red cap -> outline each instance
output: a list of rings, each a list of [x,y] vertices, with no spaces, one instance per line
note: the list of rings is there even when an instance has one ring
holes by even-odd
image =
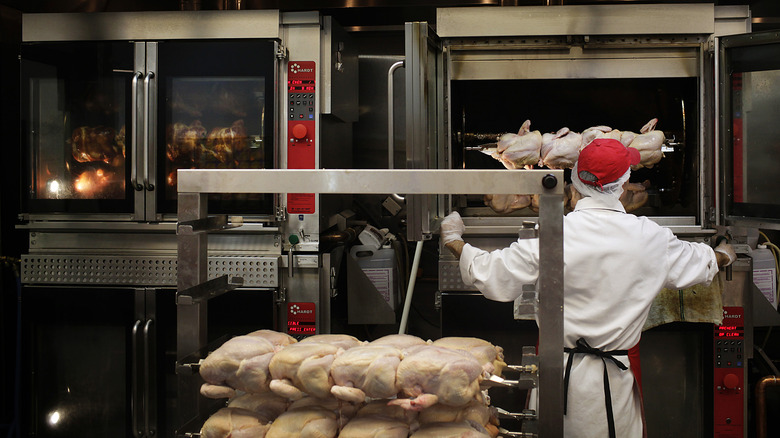
[[[581,177],[580,180],[584,183],[595,186],[602,187],[619,179],[628,170],[630,166],[638,164],[640,160],[640,155],[637,149],[624,146],[619,140],[604,138],[600,138],[594,140],[581,150],[577,163],[577,168],[578,172],[588,172],[597,178],[595,181],[590,180]]]

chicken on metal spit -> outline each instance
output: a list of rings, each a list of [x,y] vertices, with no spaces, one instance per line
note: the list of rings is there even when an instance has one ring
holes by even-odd
[[[366,397],[375,398],[390,398],[398,394],[400,390],[396,381],[396,371],[403,357],[402,351],[395,347],[379,345],[365,345],[352,348],[337,357],[331,367],[331,375],[334,381],[331,392],[337,399],[358,403],[365,401]]]
[[[480,396],[480,383],[483,373],[482,364],[472,355],[466,352],[433,345],[424,345],[417,347],[412,347],[398,366],[396,377],[399,385],[405,395],[413,398],[400,398],[390,401],[389,404],[397,405],[410,410],[421,410],[439,403],[454,406],[461,406]]]
[[[269,387],[274,393],[292,400],[297,400],[307,395],[320,398],[328,398],[331,394],[331,388],[334,384],[334,380],[331,374],[331,368],[336,357],[342,354],[345,350],[361,344],[356,338],[345,335],[315,335],[287,347],[277,352],[270,361],[269,368],[272,378]]]
[[[101,162],[110,163],[115,157],[120,156],[124,157],[125,151],[124,147],[125,139],[125,130],[123,126],[118,133],[114,128],[103,126],[92,127],[82,126],[74,130],[71,137],[71,145],[73,158],[77,161],[82,163],[93,162]]]
[[[201,388],[201,394],[210,398],[218,398],[233,397],[236,389],[247,392],[256,393],[267,391],[270,381],[269,365],[274,353],[298,341],[288,335],[268,330],[259,330],[246,335],[232,338],[206,357],[200,367],[200,374],[206,382]]]
[[[503,134],[495,145],[495,147],[486,147],[482,149],[482,152],[487,154],[498,160],[508,169],[520,169],[526,166],[534,165],[539,162],[542,142],[542,136],[539,131],[530,131],[530,120],[525,120],[517,134],[509,133]]]

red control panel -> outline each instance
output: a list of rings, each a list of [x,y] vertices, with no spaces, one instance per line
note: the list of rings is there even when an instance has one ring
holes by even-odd
[[[744,317],[744,309],[740,307],[724,307],[722,324],[714,328],[714,425],[714,438],[744,438],[744,432],[745,372]]]
[[[316,169],[315,138],[316,129],[315,122],[316,106],[315,108],[316,74],[315,61],[290,61],[288,65],[288,96],[287,165],[288,169]],[[287,197],[287,206],[288,214],[315,214],[315,197],[313,193],[289,193]]]
[[[292,335],[314,335],[316,332],[316,308],[315,303],[311,302],[288,302],[287,321],[287,332]]]

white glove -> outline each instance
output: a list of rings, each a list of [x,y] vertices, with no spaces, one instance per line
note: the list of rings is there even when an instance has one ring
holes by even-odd
[[[462,240],[462,236],[465,231],[465,226],[458,212],[454,211],[444,218],[441,224],[440,231],[442,241],[445,245],[453,241]]]
[[[736,260],[737,256],[735,251],[732,246],[724,241],[714,248],[715,252],[721,253],[727,256],[729,260],[727,264],[724,265],[724,267],[730,265]]]

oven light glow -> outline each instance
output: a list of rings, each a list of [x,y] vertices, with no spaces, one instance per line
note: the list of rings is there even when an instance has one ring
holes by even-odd
[[[50,195],[56,197],[60,194],[61,186],[60,182],[57,180],[50,180],[47,184],[47,188]]]
[[[55,411],[48,414],[48,422],[51,426],[55,426],[59,423],[60,419],[60,415],[59,411]]]

